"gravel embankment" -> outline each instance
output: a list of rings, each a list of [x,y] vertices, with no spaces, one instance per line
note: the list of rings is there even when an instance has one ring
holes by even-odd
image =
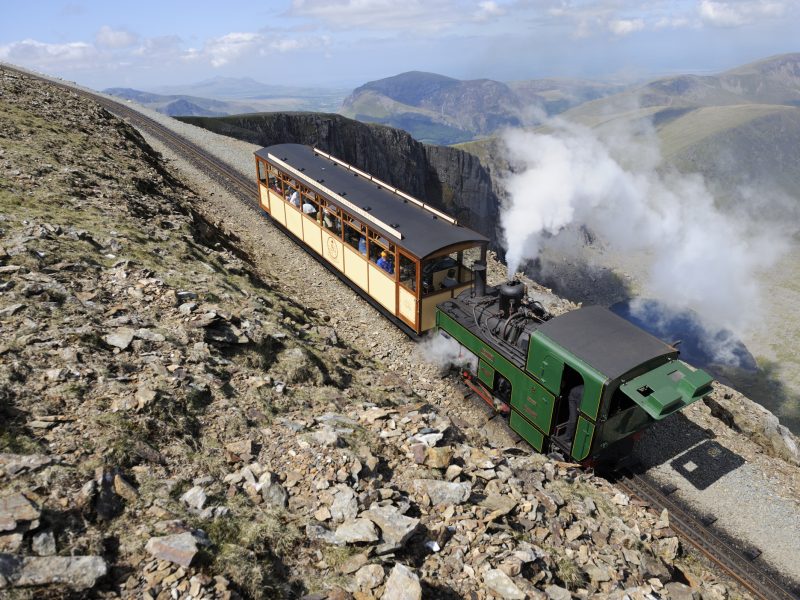
[[[657,479],[677,485],[679,496],[703,513],[716,516],[720,527],[733,536],[764,552],[761,559],[800,582],[800,476],[797,469],[766,455],[757,447],[713,417],[705,406],[696,406],[684,416],[670,419],[654,428],[639,444],[637,455]],[[416,346],[324,268],[311,259],[265,219],[254,220],[252,211],[245,210],[221,188],[152,139],[148,138],[191,182],[206,200],[202,209],[242,241],[266,276],[277,281],[304,304],[326,312],[339,333],[350,343],[362,348],[408,382],[409,386],[446,410],[472,424],[482,423],[485,418],[481,410],[463,401],[460,389],[452,381],[439,379],[438,368],[425,362]],[[253,174],[252,153],[257,146],[217,135],[142,108],[144,113],[205,148],[249,176]]]

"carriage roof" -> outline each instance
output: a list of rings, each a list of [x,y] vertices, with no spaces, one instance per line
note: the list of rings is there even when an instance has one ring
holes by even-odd
[[[254,154],[280,168],[282,163],[300,173],[291,173],[310,188],[329,199],[392,242],[421,259],[451,247],[484,244],[488,243],[488,238],[466,227],[451,222],[448,217],[439,211],[421,206],[421,202],[402,193],[394,193],[389,185],[371,178],[368,174],[357,170],[309,146],[297,144],[279,144],[260,149]],[[344,204],[342,199],[360,209],[360,215]]]

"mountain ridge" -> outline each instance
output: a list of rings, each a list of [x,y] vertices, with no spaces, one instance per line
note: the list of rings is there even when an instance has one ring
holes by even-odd
[[[122,87],[107,88],[102,92],[137,103],[170,116],[219,116],[260,112],[301,110],[330,111],[337,109],[348,91],[326,88],[281,86],[264,84],[251,78],[228,78],[219,76],[192,84],[178,84],[158,87],[151,91]]]
[[[439,144],[449,144],[463,142],[489,135],[503,128],[525,126],[536,122],[540,114],[560,112],[588,98],[597,97],[618,89],[617,85],[577,80],[537,80],[506,83],[489,79],[460,80],[430,72],[410,71],[390,77],[369,82],[357,88],[344,101],[339,111],[342,115],[365,122],[379,123],[408,130],[418,141]]]

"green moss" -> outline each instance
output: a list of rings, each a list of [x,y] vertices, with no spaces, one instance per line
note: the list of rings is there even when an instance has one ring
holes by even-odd
[[[34,438],[18,430],[10,430],[3,428],[0,431],[0,452],[7,452],[21,454],[35,454],[43,450],[41,444]]]
[[[214,569],[224,574],[250,597],[255,599],[284,597],[289,594],[286,585],[279,583],[287,578],[279,575],[277,567],[282,561],[282,557],[289,557],[303,538],[298,528],[288,520],[288,514],[281,510],[264,510],[252,504],[246,496],[239,494],[228,501],[232,511],[230,515],[201,524],[217,550],[214,559]]]
[[[556,558],[556,570],[554,575],[570,589],[575,589],[581,586],[585,583],[586,579],[585,573],[578,567],[574,560],[562,555]]]

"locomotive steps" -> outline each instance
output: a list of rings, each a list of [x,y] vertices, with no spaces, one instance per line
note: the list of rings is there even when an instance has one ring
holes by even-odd
[[[84,100],[4,70],[0,74],[0,212],[3,216],[0,258],[0,411],[0,553],[0,586],[12,586],[21,597],[39,595],[33,583],[47,584],[50,596],[84,595],[87,588],[133,597],[179,594],[195,597],[274,597],[309,594],[341,598],[494,597],[568,598],[571,593],[604,597],[626,588],[640,595],[725,597],[729,584],[682,549],[665,514],[651,512],[603,480],[538,455],[508,449],[474,406],[463,402],[457,386],[419,358],[412,343],[271,227],[178,161],[165,168],[132,129]],[[796,469],[774,460],[699,406],[677,441],[691,451],[707,426],[724,449],[781,482],[758,518],[772,518],[773,540],[781,544],[779,522],[792,527],[791,514],[765,515],[798,489]],[[658,452],[684,455],[662,441],[672,430],[655,431]],[[753,479],[734,490],[739,502],[763,482]],[[726,483],[744,468],[728,471]],[[692,456],[704,473],[709,465]]]

